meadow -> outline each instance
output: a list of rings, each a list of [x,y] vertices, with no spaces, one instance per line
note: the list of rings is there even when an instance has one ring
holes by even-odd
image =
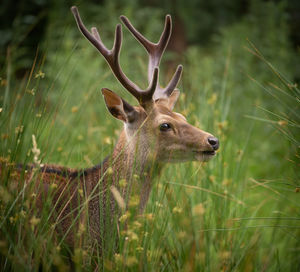
[[[286,20],[279,5],[263,3],[264,14],[255,8],[250,15],[231,25],[223,28],[212,40],[210,46],[189,45],[180,61],[185,69],[179,87],[181,94],[175,110],[184,114],[190,123],[214,134],[220,141],[220,149],[214,159],[207,163],[189,163],[168,165],[154,185],[145,213],[141,216],[135,215],[136,195],[130,198],[128,211],[118,219],[122,223],[126,221],[128,228],[120,232],[120,242],[117,250],[113,238],[102,256],[93,256],[88,248],[77,246],[72,253],[64,244],[64,237],[56,236],[49,215],[52,209],[50,200],[46,202],[43,211],[38,213],[35,204],[35,195],[20,176],[17,185],[10,182],[14,175],[14,168],[16,163],[53,163],[75,168],[90,167],[101,162],[112,150],[122,127],[121,122],[113,119],[107,111],[100,91],[102,87],[110,88],[132,103],[137,103],[119,85],[102,57],[80,34],[70,12],[48,26],[43,43],[32,60],[31,71],[22,79],[16,79],[13,73],[19,48],[13,47],[7,51],[6,64],[0,75],[0,151],[1,163],[6,165],[8,170],[2,173],[0,187],[0,266],[2,271],[64,271],[71,269],[70,256],[77,271],[91,271],[96,263],[102,271],[298,271],[300,267],[300,211],[299,154],[300,117],[299,104],[300,91],[294,80],[297,70],[295,66],[300,55],[289,44]],[[112,45],[113,30],[119,15],[123,13],[130,18],[147,18],[141,23],[132,19],[134,24],[143,28],[146,38],[157,40],[163,23],[161,11],[134,10],[129,7],[124,11],[108,4],[109,20],[95,14],[104,14],[104,10],[83,13],[89,26],[101,26],[100,31],[106,44]],[[142,86],[146,84],[147,58],[142,47],[124,29],[124,39],[121,54],[121,63],[128,76]],[[177,66],[167,67],[168,60],[178,59],[175,53],[167,52],[163,62],[162,83],[168,80],[168,72]]]

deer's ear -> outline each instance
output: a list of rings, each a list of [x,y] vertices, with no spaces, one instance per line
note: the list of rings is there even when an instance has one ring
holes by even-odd
[[[180,92],[178,89],[175,89],[168,98],[167,103],[168,108],[171,110],[173,110],[174,107],[176,103],[178,98],[179,98]]]
[[[124,122],[129,123],[134,122],[138,116],[138,112],[134,109],[135,108],[112,91],[106,88],[103,88],[102,91],[107,108],[112,115],[116,118]]]

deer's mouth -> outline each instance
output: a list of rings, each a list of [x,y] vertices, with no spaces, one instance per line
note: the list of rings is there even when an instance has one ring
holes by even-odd
[[[213,156],[217,153],[214,151],[194,151],[195,152],[193,153],[206,155]]]
[[[206,155],[214,156],[216,153],[215,151],[202,151],[203,154]]]
[[[208,161],[214,157],[216,153],[215,151],[193,151],[193,152],[195,155],[195,159],[198,161]]]

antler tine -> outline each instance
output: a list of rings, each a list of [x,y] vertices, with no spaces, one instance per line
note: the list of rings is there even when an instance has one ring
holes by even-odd
[[[80,29],[81,33],[96,47],[105,58],[106,58],[106,55],[108,55],[110,50],[107,49],[101,41],[99,34],[98,35],[99,40],[98,38],[97,40],[97,35],[95,36],[92,35],[87,29],[84,25],[80,17],[77,7],[74,6],[70,8],[74,16],[79,29]],[[92,29],[95,31],[95,28]],[[97,30],[96,31],[98,34]]]
[[[149,87],[147,89],[145,93],[147,93],[146,97],[144,98],[146,98],[146,102],[150,100],[152,100],[154,94],[157,88],[158,84],[159,73],[159,69],[160,68],[156,67],[155,66],[152,79],[150,83],[149,82]]]
[[[158,68],[154,68],[154,71],[152,76],[152,80],[149,80],[149,87],[144,91],[129,79],[123,72],[120,66],[119,60],[119,56],[121,48],[122,42],[122,27],[119,23],[116,27],[114,44],[111,50],[107,49],[105,45],[104,45],[96,28],[94,26],[91,30],[91,34],[84,25],[79,14],[77,7],[73,6],[71,10],[75,18],[77,25],[81,32],[98,50],[103,56],[106,60],[113,72],[116,77],[123,86],[138,100],[141,105],[146,103],[151,100],[154,92],[157,87],[158,79]]]
[[[100,36],[96,27],[93,27],[92,26],[91,31],[93,35],[98,41],[99,42],[103,44],[102,40],[101,40]]]
[[[154,100],[161,98],[168,97],[170,96],[176,87],[181,77],[183,66],[182,65],[178,65],[176,70],[172,78],[169,82],[167,86],[164,88],[158,88],[153,97]]]

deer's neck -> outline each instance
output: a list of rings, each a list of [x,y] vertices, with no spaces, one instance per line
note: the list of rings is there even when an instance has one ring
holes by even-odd
[[[144,209],[150,193],[154,178],[161,173],[162,165],[149,156],[149,147],[141,142],[137,142],[136,140],[129,139],[124,130],[122,132],[113,152],[111,159],[111,165],[115,178],[114,182],[121,191],[121,195],[126,199],[133,195],[139,195],[140,199],[140,211]],[[119,181],[125,182],[126,186],[122,187]]]
[[[141,213],[143,211],[148,200],[153,183],[154,178],[160,174],[163,165],[154,160],[149,158],[149,151],[147,146],[137,143],[131,143],[124,131],[122,132],[112,154],[99,166],[87,169],[85,177],[88,181],[87,184],[89,193],[93,191],[95,187],[102,191],[110,192],[110,185],[114,185],[119,191],[124,200],[128,203],[131,196],[138,197],[140,200],[139,209]]]

